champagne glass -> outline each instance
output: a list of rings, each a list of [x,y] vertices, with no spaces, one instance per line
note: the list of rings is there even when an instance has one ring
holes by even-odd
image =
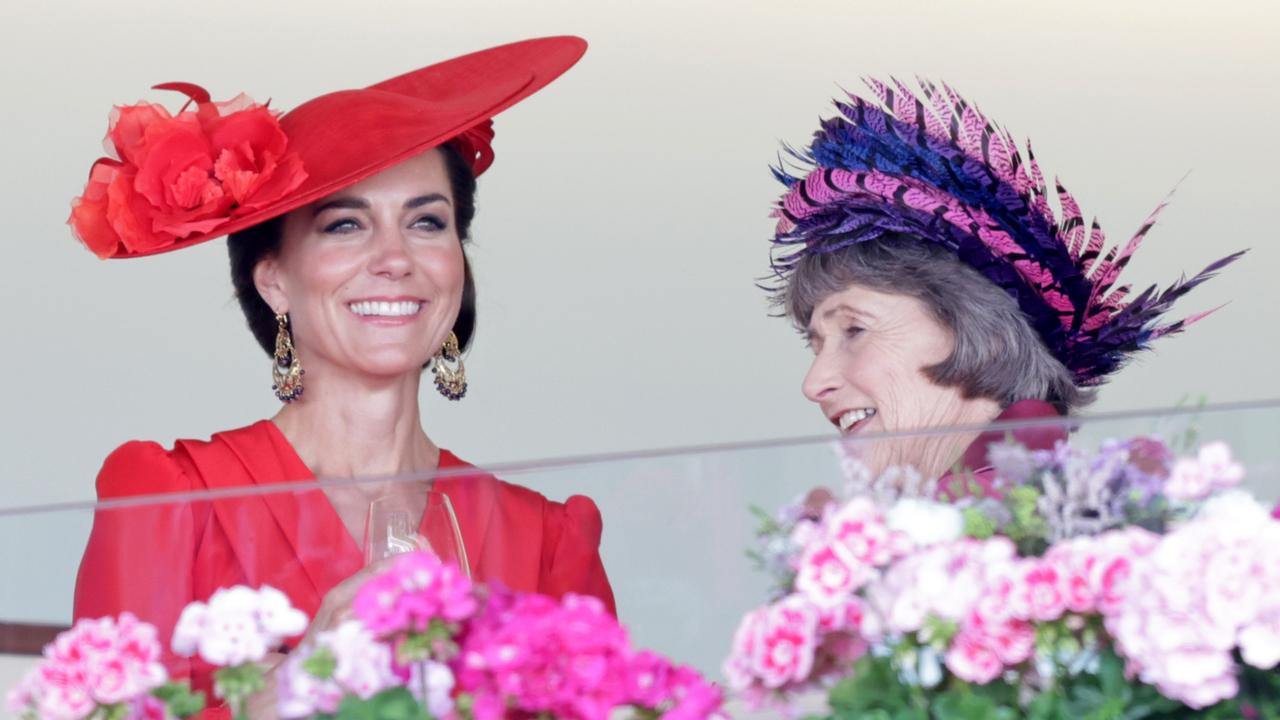
[[[416,517],[404,494],[382,496],[371,501],[367,516],[364,537],[365,565],[402,553],[416,551],[430,551],[443,561],[453,563],[470,579],[471,574],[465,548],[454,511],[447,495],[435,490],[427,489],[420,491],[426,498],[425,509],[421,517]]]

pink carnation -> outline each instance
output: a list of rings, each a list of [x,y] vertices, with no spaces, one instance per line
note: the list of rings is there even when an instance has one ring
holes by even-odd
[[[432,620],[459,622],[467,619],[478,609],[472,584],[456,566],[444,562],[432,553],[414,552],[397,556],[390,570],[366,583],[358,592],[353,605],[354,612],[372,632],[383,635],[404,632],[422,632],[428,629]]]
[[[817,614],[814,608],[801,598],[793,595],[770,607],[764,618],[752,661],[752,670],[765,688],[777,688],[790,683],[799,683],[806,680],[813,663],[817,637]]]
[[[827,537],[843,546],[855,561],[874,567],[883,566],[910,548],[905,534],[890,530],[883,515],[873,501],[865,497],[857,497],[823,518]]]
[[[982,636],[976,633],[961,632],[955,638],[945,657],[946,666],[958,677],[966,681],[985,685],[1000,676],[1004,666],[996,652],[985,640]]]
[[[729,688],[737,693],[748,690],[756,680],[753,668],[756,648],[760,641],[760,635],[768,608],[758,608],[744,615],[735,631],[730,652],[722,667],[722,671],[728,682]]]
[[[1018,565],[1016,596],[1014,602],[1024,619],[1043,622],[1055,620],[1061,617],[1067,608],[1067,575],[1063,571],[1062,566],[1052,560],[1036,558],[1021,561]]]
[[[796,590],[801,593],[814,605],[825,608],[836,607],[852,596],[872,575],[872,568],[859,561],[841,542],[825,542],[806,548],[801,558],[795,583]]]
[[[1244,468],[1232,458],[1229,446],[1221,442],[1212,442],[1201,447],[1196,458],[1181,458],[1174,463],[1164,488],[1166,495],[1175,500],[1190,502],[1202,500],[1214,492],[1233,488],[1239,484],[1244,476]]]
[[[934,546],[900,560],[889,568],[882,578],[869,586],[867,597],[875,613],[883,622],[885,631],[904,634],[917,632],[923,628],[928,617],[934,617],[958,622],[967,616],[981,597],[984,587],[1011,564],[1015,554],[1014,546],[1005,538],[998,537],[982,541],[966,539]]]
[[[1280,522],[1272,520],[1255,501],[1241,494],[1226,493],[1213,497],[1193,520],[1165,535],[1148,555],[1135,560],[1124,601],[1104,609],[1105,623],[1118,648],[1142,681],[1156,686],[1163,694],[1199,709],[1236,695],[1234,650],[1238,648],[1247,663],[1265,667],[1280,660],[1280,633],[1274,623],[1280,618],[1280,568],[1268,561],[1280,540]]]

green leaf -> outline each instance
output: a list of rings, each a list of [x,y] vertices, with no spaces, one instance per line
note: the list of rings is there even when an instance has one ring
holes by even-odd
[[[206,700],[203,693],[193,692],[190,687],[189,681],[184,680],[180,682],[171,682],[154,689],[151,694],[163,702],[168,707],[169,713],[179,718],[191,717],[197,714],[205,708]]]
[[[302,666],[307,673],[321,680],[326,680],[332,677],[336,669],[336,658],[330,648],[322,647],[315,651],[303,661]]]
[[[1062,711],[1059,695],[1053,693],[1044,693],[1037,696],[1026,708],[1026,720],[1066,720]]]
[[[432,717],[413,697],[403,686],[382,691],[365,701],[353,695],[346,697],[339,706],[335,716],[336,720],[424,720]]]
[[[924,629],[927,634],[929,644],[940,651],[945,651],[950,645],[952,640],[959,631],[959,623],[932,615],[926,618]]]
[[[1124,663],[1113,651],[1107,651],[1100,655],[1098,674],[1102,694],[1108,696],[1131,695],[1129,681],[1125,678]]]
[[[909,688],[902,681],[893,663],[889,658],[865,656],[855,664],[852,674],[843,680],[832,689],[828,699],[835,719],[842,720],[882,717],[886,720],[927,720],[927,715],[914,699],[914,693],[918,692],[918,688]]]
[[[766,535],[780,532],[782,529],[770,512],[758,505],[753,504],[749,506],[749,510],[759,523],[757,530],[757,535]]]
[[[969,506],[962,510],[964,525],[963,533],[967,536],[979,539],[987,539],[995,535],[997,529],[994,521],[975,506]]]
[[[969,688],[965,687],[960,689],[939,694],[931,706],[933,720],[1015,720],[1020,716],[1015,710],[1000,704],[991,698],[973,691]]]

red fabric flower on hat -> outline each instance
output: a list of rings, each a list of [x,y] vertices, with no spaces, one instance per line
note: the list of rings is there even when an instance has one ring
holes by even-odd
[[[276,113],[242,95],[227,103],[211,103],[208,93],[198,86],[174,83],[156,88],[179,90],[197,105],[174,116],[158,104],[142,103],[115,109],[107,137],[107,149],[115,157],[101,158],[94,164],[84,194],[75,200],[69,222],[78,238],[99,257],[106,258],[125,253],[147,253],[193,235],[211,232],[235,218],[265,207],[296,189],[307,177],[300,158],[288,149],[288,139],[280,127]]]

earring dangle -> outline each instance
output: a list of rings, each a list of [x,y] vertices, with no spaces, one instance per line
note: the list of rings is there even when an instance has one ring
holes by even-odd
[[[295,353],[290,333],[287,314],[277,314],[278,331],[273,359],[272,374],[273,383],[272,388],[276,396],[281,402],[288,403],[300,397],[303,391],[302,378],[304,371]]]
[[[435,386],[438,392],[446,398],[453,401],[458,401],[465,396],[467,389],[467,382],[465,374],[465,368],[462,362],[458,338],[452,330],[437,355],[433,358],[432,371],[435,378]],[[445,363],[452,363],[452,367]]]

